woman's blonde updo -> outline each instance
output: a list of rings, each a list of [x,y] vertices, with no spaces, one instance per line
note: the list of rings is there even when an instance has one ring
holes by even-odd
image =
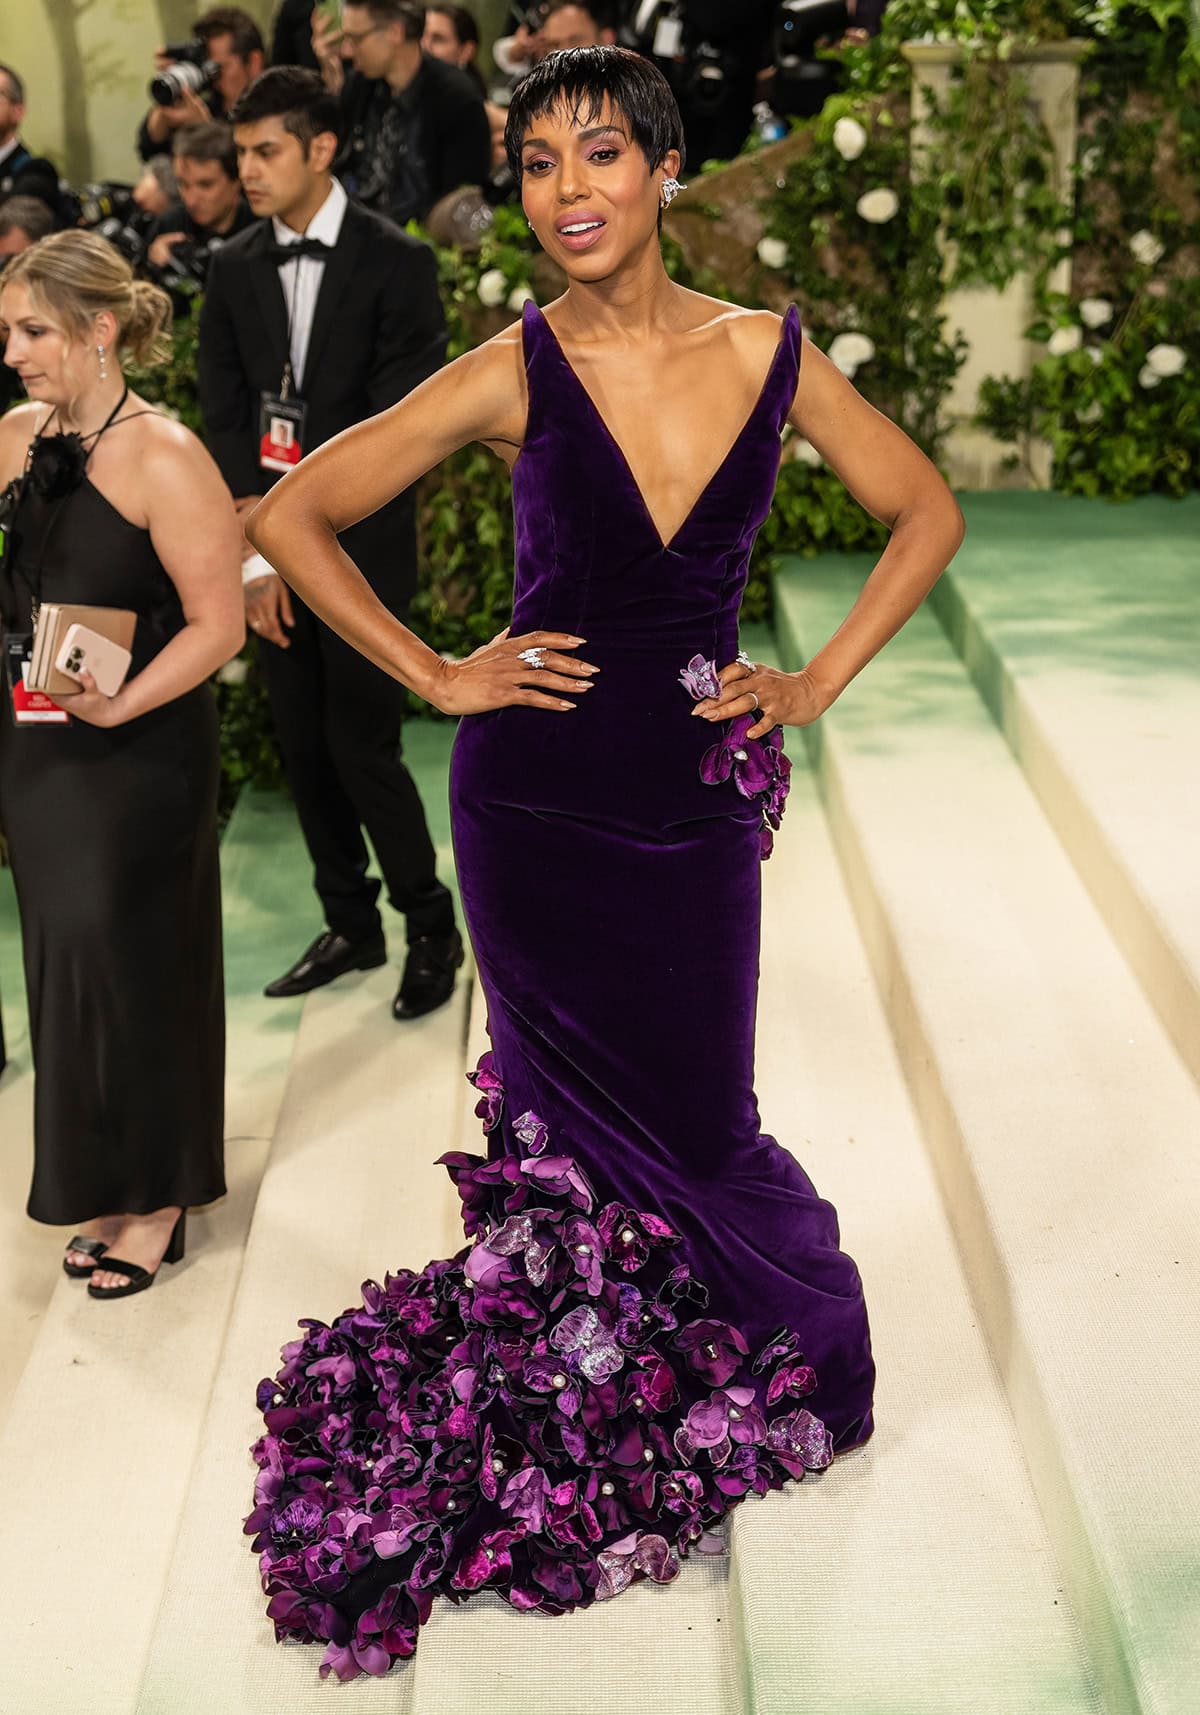
[[[65,330],[90,342],[92,320],[99,311],[110,310],[118,324],[117,350],[141,366],[165,361],[170,355],[169,329],[173,312],[169,296],[159,287],[134,277],[129,262],[108,242],[91,231],[69,230],[49,235],[10,260],[0,280],[4,288],[19,282],[26,288],[36,309]]]

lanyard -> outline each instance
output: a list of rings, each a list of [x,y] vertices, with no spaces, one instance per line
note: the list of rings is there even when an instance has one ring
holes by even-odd
[[[30,594],[32,623],[36,627],[41,604],[44,561],[48,546],[64,509],[62,502],[68,500],[77,491],[99,438],[112,427],[130,394],[127,383],[119,399],[100,428],[79,439],[81,446],[89,442],[80,472],[80,481],[66,493],[49,502],[50,512],[32,569],[21,568],[20,575]],[[30,473],[36,448],[45,439],[47,430],[58,414],[56,406],[28,447],[22,474],[10,487],[12,505],[0,555],[0,570],[7,572],[14,541],[13,522],[30,488]],[[137,416],[151,414],[149,409],[131,413],[126,422]],[[12,569],[15,574],[18,569],[14,564]]]

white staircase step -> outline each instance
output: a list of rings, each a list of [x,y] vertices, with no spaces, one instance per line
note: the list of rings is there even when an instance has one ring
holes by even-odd
[[[1095,1708],[1085,1658],[1005,1398],[974,1310],[801,747],[789,733],[795,765],[786,819],[764,874],[764,924],[756,1080],[764,1126],[792,1151],[839,1212],[842,1241],[863,1275],[878,1372],[875,1434],[865,1447],[839,1458],[823,1476],[742,1506],[734,1515],[731,1567],[740,1609],[747,1710],[754,1714],[959,1715],[970,1709],[1005,1715],[1081,1715]]]
[[[423,1632],[416,1658],[411,1715],[448,1715],[480,1708],[492,1715],[526,1715],[535,1710],[555,1711],[555,1715],[630,1715],[631,1711],[687,1709],[689,1715],[741,1715],[736,1613],[732,1610],[727,1560],[696,1557],[669,1588],[642,1583],[611,1602],[593,1605],[587,1612],[554,1617],[516,1612],[495,1595],[477,1596],[457,1609],[440,1601]],[[476,986],[466,1063],[472,1068],[487,1046],[484,999]],[[461,1148],[484,1154],[481,1126],[473,1111],[478,1095],[467,1085]]]
[[[264,1147],[245,1143],[229,1162],[230,1195],[220,1204],[189,1217],[188,1256],[149,1292],[127,1301],[103,1306],[88,1299],[84,1284],[61,1275],[18,1384],[0,1438],[0,1456],[7,1478],[0,1571],[0,1602],[7,1617],[1,1702],[5,1715],[40,1715],[84,1702],[95,1715],[127,1715],[134,1705],[143,1660],[172,1554],[180,1511],[240,1268]]]
[[[11,870],[0,868],[0,981],[7,1066],[0,1076],[0,1302],[6,1309],[0,1321],[0,1422],[1,1426],[60,1274],[62,1238],[58,1231],[30,1221],[25,1212],[32,1172],[33,1080],[16,903]]]
[[[1040,1502],[1096,1669],[1104,1707],[1114,1715],[1193,1715],[1200,1679],[1200,1602],[1195,1573],[1200,1532],[1200,1425],[1190,1403],[1200,1316],[1193,1261],[1200,1216],[1200,1097],[932,615],[922,609],[809,734],[840,859],[995,1361],[1007,1389]],[[844,618],[862,581],[853,566],[820,560],[780,580],[780,631],[789,665],[811,656]]]
[[[968,533],[963,549],[934,592],[934,607],[1080,874],[1194,1076],[1200,1079],[1200,923],[1196,879],[1200,871],[1200,674],[1200,495],[1181,502],[1153,496],[1126,507],[1050,494],[964,496]]]
[[[244,1141],[270,1138],[283,1089],[300,1011],[299,1001],[266,1003],[260,998],[263,983],[288,965],[298,952],[295,902],[308,888],[309,863],[296,827],[294,809],[284,797],[246,791],[239,800],[221,847],[227,1019],[226,1146],[231,1159]],[[0,1079],[0,1297],[8,1312],[0,1322],[0,1424],[23,1370],[61,1272],[61,1252],[70,1231],[31,1222],[24,1213],[33,1163],[33,1078],[20,958],[20,934],[11,871],[0,870],[0,991],[3,995],[9,1065]]]
[[[253,1400],[259,1379],[276,1371],[280,1345],[295,1336],[300,1316],[331,1318],[360,1298],[361,1281],[402,1265],[421,1267],[431,1256],[446,1255],[457,1199],[447,1175],[432,1162],[458,1139],[468,983],[462,982],[453,1002],[425,1019],[399,1027],[389,1013],[396,973],[387,967],[315,992],[307,999],[278,1126],[262,1182],[222,1359],[205,1420],[139,1696],[126,1706],[148,1715],[274,1715],[326,1708],[329,1689],[318,1677],[320,1647],[277,1647],[265,1612],[255,1559],[239,1526],[252,1504],[254,1466],[247,1450],[263,1429]],[[408,1711],[412,1680],[402,1672],[354,1686],[355,1711]]]

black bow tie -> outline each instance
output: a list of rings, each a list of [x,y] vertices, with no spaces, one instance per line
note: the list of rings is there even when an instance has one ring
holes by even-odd
[[[275,243],[269,247],[268,254],[269,258],[278,265],[306,256],[327,259],[334,248],[315,238],[302,237],[291,243]]]

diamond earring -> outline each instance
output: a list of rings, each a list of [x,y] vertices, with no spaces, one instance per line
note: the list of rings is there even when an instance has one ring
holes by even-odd
[[[106,351],[103,345],[97,345],[96,349],[99,362],[99,376],[102,381],[107,379],[108,374],[107,359]]]
[[[661,207],[668,208],[677,195],[685,188],[676,177],[665,178],[661,187]]]

